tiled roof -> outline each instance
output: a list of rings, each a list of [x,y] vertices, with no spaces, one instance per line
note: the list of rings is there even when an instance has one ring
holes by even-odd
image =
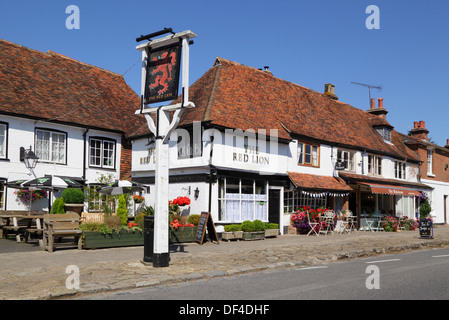
[[[307,174],[298,173],[292,172],[288,172],[288,176],[290,180],[296,188],[308,190],[315,190],[319,191],[322,190],[345,191],[352,191],[353,189],[349,186],[346,183],[343,179],[336,177],[326,176],[322,176]]]
[[[139,109],[140,99],[136,93],[128,86],[121,75],[90,65],[83,63],[50,51],[45,53],[31,49],[0,39],[0,114],[5,114],[28,117],[35,119],[65,123],[121,132],[129,134],[146,123],[143,117],[134,115],[135,110]]]
[[[396,131],[392,129],[392,144],[386,143],[374,129],[373,125],[389,125],[386,120],[342,102],[330,98],[324,94],[275,77],[271,73],[247,66],[221,58],[217,58],[213,67],[208,71],[189,88],[189,100],[195,102],[196,108],[186,110],[179,125],[185,125],[195,121],[210,121],[212,125],[245,130],[250,129],[267,129],[267,133],[272,129],[278,129],[279,137],[289,140],[293,138],[307,138],[342,146],[387,154],[396,157],[418,161],[416,155],[410,150],[404,146],[402,139]],[[141,134],[149,131],[145,128],[137,131]]]

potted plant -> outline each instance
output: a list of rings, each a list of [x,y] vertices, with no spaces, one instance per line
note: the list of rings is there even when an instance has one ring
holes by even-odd
[[[273,223],[266,223],[265,226],[265,236],[266,238],[273,237],[277,237],[277,236],[279,233],[279,224]]]
[[[174,219],[170,224],[170,228],[169,239],[170,243],[179,243],[194,242],[198,227],[199,226],[196,226],[192,223],[181,223],[176,219]]]
[[[80,189],[74,188],[66,188],[62,193],[61,197],[63,200],[65,204],[65,211],[67,211],[77,212],[80,216],[84,208],[84,202],[85,196],[84,192]]]
[[[248,221],[243,221],[241,225],[241,228],[243,232],[243,240],[260,240],[265,238],[264,224],[262,221],[258,220],[251,221],[247,220]]]
[[[222,239],[227,241],[234,240],[238,240],[243,239],[243,232],[241,228],[241,225],[237,224],[229,224],[231,225],[226,225],[225,224],[224,229],[226,231],[222,232]]]

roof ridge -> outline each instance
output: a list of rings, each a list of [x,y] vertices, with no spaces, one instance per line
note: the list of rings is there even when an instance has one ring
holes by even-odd
[[[123,77],[121,74],[102,68],[94,65],[83,62],[59,53],[55,52],[51,50],[47,50],[47,55],[52,56],[54,56],[69,60],[70,61],[95,69],[97,69],[101,71],[109,73],[115,76]]]

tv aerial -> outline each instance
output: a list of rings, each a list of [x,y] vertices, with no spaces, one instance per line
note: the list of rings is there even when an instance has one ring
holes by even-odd
[[[371,100],[371,89],[378,89],[378,91],[380,91],[383,89],[379,86],[377,86],[366,84],[354,82],[351,82],[351,83],[359,85],[366,87],[368,87],[369,93],[369,104]]]

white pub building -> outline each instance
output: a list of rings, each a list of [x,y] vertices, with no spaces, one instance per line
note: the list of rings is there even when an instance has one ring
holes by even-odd
[[[196,107],[184,111],[177,129],[171,134],[169,142],[169,199],[187,195],[192,201],[182,214],[199,214],[203,211],[211,212],[218,233],[223,231],[223,225],[257,219],[267,222],[279,223],[281,233],[286,233],[290,222],[290,215],[300,205],[331,208],[337,212],[350,209],[360,218],[373,213],[387,213],[415,217],[417,209],[417,196],[422,192],[431,192],[432,188],[420,182],[420,159],[404,142],[407,136],[397,133],[387,120],[382,98],[377,107],[373,98],[369,110],[364,111],[338,101],[333,85],[326,84],[324,94],[275,77],[268,69],[262,70],[246,66],[218,57],[213,66],[189,88],[189,99]],[[155,138],[144,125],[130,136],[132,143],[132,180],[154,186],[155,162]],[[150,206],[155,202],[155,193],[146,194]]]

